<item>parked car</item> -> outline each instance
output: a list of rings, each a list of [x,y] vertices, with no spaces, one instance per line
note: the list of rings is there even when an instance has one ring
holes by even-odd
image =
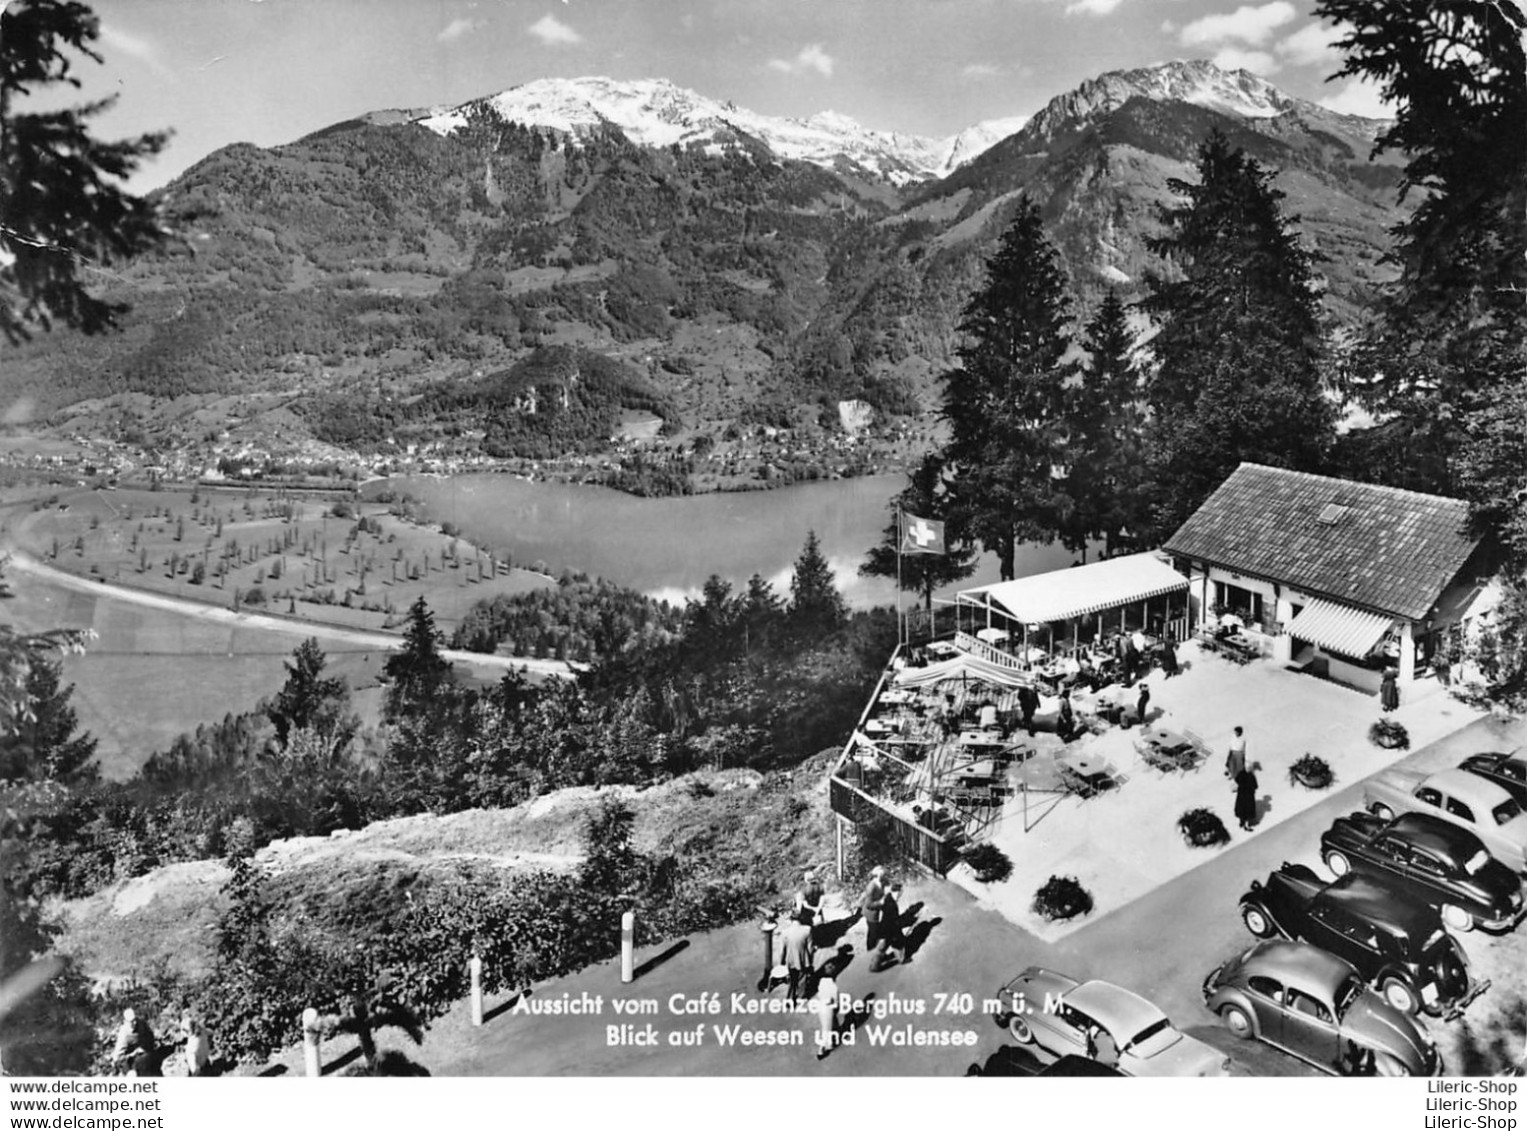
[[[1379,817],[1390,818],[1406,812],[1425,812],[1440,817],[1476,833],[1490,853],[1516,872],[1527,871],[1527,812],[1503,787],[1464,769],[1450,769],[1427,775],[1401,770],[1386,770],[1368,780],[1364,788],[1365,804]]]
[[[1472,979],[1468,958],[1456,939],[1446,931],[1436,908],[1410,901],[1376,877],[1351,872],[1328,884],[1307,866],[1285,863],[1263,883],[1255,881],[1239,903],[1246,927],[1259,938],[1282,937],[1311,944],[1350,962],[1392,1007],[1413,1015],[1420,1012],[1453,1020],[1491,984]]]
[[[1463,828],[1427,814],[1406,814],[1390,822],[1362,811],[1337,819],[1321,839],[1322,859],[1336,877],[1352,872],[1375,876],[1406,897],[1436,908],[1449,928],[1464,931],[1478,927],[1488,930],[1510,930],[1527,917],[1521,877],[1490,855],[1479,838]]]
[[[1491,752],[1472,755],[1460,764],[1460,768],[1488,779],[1506,790],[1520,806],[1527,807],[1527,759],[1522,748],[1508,752]]]
[[[1061,1057],[1053,1063],[1040,1070],[1036,1075],[1044,1077],[1070,1077],[1077,1078],[1120,1077],[1124,1075],[1116,1069],[1083,1056],[1069,1054]]]
[[[1149,1077],[1220,1076],[1229,1073],[1230,1060],[1211,1047],[1176,1030],[1158,1007],[1129,990],[1098,980],[1084,982],[1038,967],[1027,968],[998,992],[1005,1005],[1004,1023],[1019,1044],[1034,1044],[1060,1057],[1071,1055],[1091,1058],[1089,1035],[1096,1029],[1107,1031],[1117,1050],[1117,1069],[1125,1075]]]
[[[1351,963],[1308,944],[1284,940],[1266,940],[1231,959],[1207,975],[1202,987],[1205,1003],[1238,1038],[1262,1040],[1330,1074],[1373,1074],[1385,1076],[1429,1076],[1441,1073],[1441,1056],[1410,1016],[1392,1007],[1369,988]]]

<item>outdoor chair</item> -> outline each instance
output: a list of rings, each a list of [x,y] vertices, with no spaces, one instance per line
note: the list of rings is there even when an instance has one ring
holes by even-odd
[[[1202,736],[1192,729],[1184,729],[1183,734],[1191,745],[1195,762],[1207,758],[1210,748]]]

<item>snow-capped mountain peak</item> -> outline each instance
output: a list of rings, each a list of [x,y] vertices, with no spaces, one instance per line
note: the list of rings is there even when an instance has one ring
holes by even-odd
[[[1116,109],[1133,97],[1186,102],[1242,118],[1273,118],[1295,107],[1296,101],[1258,76],[1244,70],[1224,70],[1206,60],[1172,61],[1158,66],[1105,73],[1051,100],[1030,122],[1030,132],[1049,138],[1071,123]]]
[[[619,81],[601,77],[536,80],[483,99],[418,119],[423,126],[445,135],[463,126],[473,105],[488,106],[507,121],[564,132],[576,138],[609,125],[619,128],[632,143],[656,147],[730,144],[743,134],[762,142],[779,158],[801,160],[829,167],[849,162],[897,184],[947,173],[952,154],[966,161],[986,147],[979,142],[990,134],[968,131],[948,140],[871,130],[841,112],[823,111],[804,119],[771,117],[691,92],[666,80]],[[992,134],[987,145],[1000,138]]]
[[[663,79],[624,81],[601,77],[536,80],[454,108],[429,112],[415,119],[437,133],[448,134],[464,125],[473,106],[489,107],[505,120],[566,133],[575,139],[613,125],[635,144],[655,147],[700,146],[719,148],[737,145],[745,136],[763,144],[778,158],[800,160],[832,168],[850,165],[896,184],[945,176],[1021,129],[1033,138],[1049,139],[1083,121],[1119,108],[1132,97],[1184,101],[1242,118],[1271,118],[1304,104],[1245,70],[1224,70],[1203,59],[1104,73],[1053,99],[1033,118],[1012,117],[988,119],[947,138],[934,138],[868,129],[844,113],[828,110],[803,118],[771,117],[704,96]]]

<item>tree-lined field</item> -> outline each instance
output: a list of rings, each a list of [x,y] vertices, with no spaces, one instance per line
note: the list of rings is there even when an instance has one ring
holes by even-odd
[[[374,630],[394,628],[410,603],[424,595],[444,627],[454,627],[477,601],[532,591],[551,582],[543,575],[514,567],[507,555],[467,543],[445,528],[425,526],[395,514],[390,506],[279,492],[197,488],[190,490],[82,490],[39,498],[9,523],[17,544],[44,561],[74,574],[231,608],[245,608]]]

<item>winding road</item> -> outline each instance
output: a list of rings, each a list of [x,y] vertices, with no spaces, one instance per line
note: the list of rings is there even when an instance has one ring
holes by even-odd
[[[393,650],[402,648],[403,637],[398,634],[372,631],[232,609],[81,577],[42,562],[24,550],[9,548],[8,569],[14,575],[28,575],[48,584],[215,623],[264,630],[371,649]],[[520,657],[511,657],[456,650],[442,650],[442,656],[449,661],[481,669],[502,671],[517,670],[567,679],[577,674],[575,668],[562,661]]]

